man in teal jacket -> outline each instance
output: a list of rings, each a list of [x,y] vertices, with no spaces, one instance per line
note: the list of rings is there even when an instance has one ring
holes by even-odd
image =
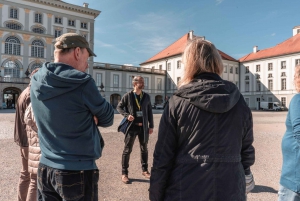
[[[90,56],[96,56],[89,47],[88,42],[80,35],[73,33],[67,33],[56,39],[54,55],[54,63],[45,63],[41,69],[34,75],[31,81],[31,95],[32,107],[35,115],[42,154],[38,171],[38,200],[98,200],[98,185],[99,173],[95,161],[100,158],[103,146],[101,136],[97,126],[106,127],[113,125],[114,112],[112,107],[100,94],[91,76],[84,71],[89,67],[87,61]]]

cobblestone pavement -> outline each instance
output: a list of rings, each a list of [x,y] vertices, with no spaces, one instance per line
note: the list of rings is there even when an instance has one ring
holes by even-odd
[[[129,177],[133,180],[131,184],[126,185],[121,182],[121,157],[124,137],[123,134],[116,132],[118,125],[122,118],[120,114],[115,114],[114,126],[107,128],[99,128],[102,133],[106,144],[101,158],[97,162],[100,171],[99,190],[99,200],[104,201],[115,201],[119,200],[128,201],[143,201],[149,200],[148,196],[149,180],[145,179],[141,174],[140,159],[138,143],[136,140],[131,156],[129,172]],[[256,186],[252,193],[248,194],[248,201],[270,201],[277,200],[277,192],[282,160],[280,144],[283,135],[285,131],[285,126],[284,124],[287,112],[269,112],[253,111],[254,127],[254,134],[255,140],[254,145],[256,149],[256,164],[251,168],[255,178]],[[14,116],[14,110],[0,110],[0,166],[1,170],[0,179],[0,201],[9,201],[16,200],[16,195],[19,172],[21,166],[19,150],[18,146],[13,142]],[[152,164],[152,155],[157,137],[157,130],[162,111],[157,110],[154,116],[155,126],[154,133],[150,136],[149,147],[149,170]]]

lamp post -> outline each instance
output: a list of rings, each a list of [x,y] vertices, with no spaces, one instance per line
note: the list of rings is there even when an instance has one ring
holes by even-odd
[[[103,90],[104,86],[102,82],[101,83],[101,84],[99,88],[100,88],[100,93],[103,98],[105,98],[105,93],[104,92],[106,91]]]
[[[167,66],[168,59],[166,59],[166,67],[165,80],[165,88],[164,92],[165,90],[164,97],[166,97],[167,91],[167,71],[168,73],[167,69],[168,71]]]

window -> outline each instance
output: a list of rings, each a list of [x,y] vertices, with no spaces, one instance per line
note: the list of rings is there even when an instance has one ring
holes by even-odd
[[[238,74],[238,67],[236,67],[235,70],[236,70],[235,73]]]
[[[162,79],[161,78],[157,78],[157,90],[162,90]]]
[[[246,66],[245,69],[245,73],[249,73],[249,66]]]
[[[181,79],[181,77],[177,77],[177,83],[178,85]]]
[[[281,69],[286,69],[286,61],[281,61]]]
[[[272,71],[273,69],[273,63],[268,63],[268,71]]]
[[[179,61],[181,60],[177,61],[177,69],[181,69],[181,61]]]
[[[231,65],[230,70],[231,75],[233,72],[233,67]]]
[[[60,17],[55,17],[55,23],[60,24],[62,24],[62,18]]]
[[[55,30],[55,35],[54,33],[55,38],[56,38],[62,35],[61,30]]]
[[[245,98],[245,101],[248,107],[249,107],[249,98]]]
[[[256,91],[261,91],[261,83],[258,79],[256,86]]]
[[[168,63],[167,66],[167,70],[170,71],[171,71],[171,63]]]
[[[268,81],[268,88],[271,92],[273,89],[273,81],[274,80],[270,79]]]
[[[144,77],[144,89],[149,89],[149,78],[148,77]]]
[[[68,25],[71,26],[75,26],[75,20],[68,20]]]
[[[42,14],[40,13],[35,13],[35,21],[34,22],[38,23],[42,23]]]
[[[167,81],[167,89],[170,90],[171,90],[171,88],[172,82],[170,78],[168,78]]]
[[[8,61],[3,65],[4,69],[4,76],[8,76],[18,78],[20,75],[20,65],[16,62],[12,61]]]
[[[227,73],[227,66],[224,66],[224,73]]]
[[[96,86],[101,86],[102,80],[102,73],[96,73]]]
[[[295,62],[295,66],[299,65],[300,63],[300,59],[296,59]]]
[[[32,43],[31,50],[31,56],[34,57],[38,57],[43,58],[44,56],[44,45],[42,41],[38,40],[34,40]]]
[[[5,41],[5,54],[20,55],[21,46],[20,43],[19,39],[13,36],[8,37]]]
[[[43,29],[39,27],[34,27],[32,30],[32,32],[42,34],[44,33],[44,29]]]
[[[249,80],[249,76],[245,76],[245,80]]]
[[[159,70],[162,70],[162,65],[159,65]]]
[[[286,77],[286,72],[282,72],[281,75],[281,77]]]
[[[249,81],[246,81],[245,84],[245,92],[249,92]]]
[[[268,78],[272,78],[272,73],[269,73],[268,76]]]
[[[87,29],[87,23],[81,22],[81,28]],[[73,26],[74,26],[74,25],[73,24]]]
[[[113,76],[113,87],[119,87],[119,75],[115,74]]]
[[[260,72],[260,65],[256,65],[256,72]]]
[[[268,102],[273,102],[273,98],[272,97],[268,97]]]
[[[31,72],[36,69],[39,68],[43,67],[42,66],[42,63],[35,63],[31,65],[30,72]]]
[[[256,76],[256,79],[260,79],[260,75],[258,74],[254,75]]]
[[[286,79],[284,78],[285,79],[281,79],[281,90],[286,90]]]
[[[281,103],[283,107],[286,107],[286,97],[281,97]]]
[[[23,29],[22,28],[21,25],[17,24],[19,23],[14,23],[12,22],[10,23],[6,23],[5,27],[6,25],[6,28],[10,29],[19,30]]]
[[[10,11],[10,16],[9,17],[11,18],[18,19],[18,9],[14,8],[11,8]]]

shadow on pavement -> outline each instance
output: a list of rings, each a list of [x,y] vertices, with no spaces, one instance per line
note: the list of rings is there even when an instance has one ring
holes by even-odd
[[[137,182],[141,182],[148,183],[151,181],[147,179],[134,179],[130,178],[130,183]]]
[[[253,193],[263,193],[261,192],[276,193],[277,195],[278,191],[273,188],[266,186],[259,185],[255,185],[254,189],[250,192]]]

